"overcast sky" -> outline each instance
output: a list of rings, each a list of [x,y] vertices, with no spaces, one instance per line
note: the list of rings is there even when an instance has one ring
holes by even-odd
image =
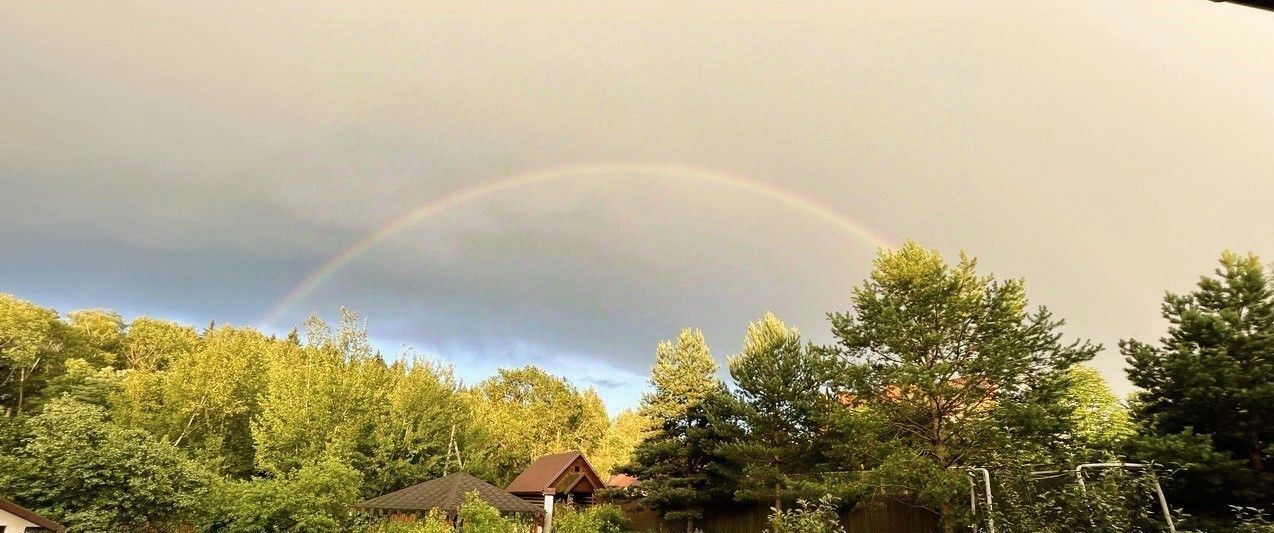
[[[686,326],[702,327],[720,362],[741,346],[745,325],[770,309],[817,342],[829,341],[825,312],[849,309],[848,291],[868,273],[876,244],[849,225],[894,244],[910,237],[953,256],[962,249],[980,258],[983,270],[1027,280],[1030,297],[1068,321],[1067,334],[1107,345],[1095,363],[1122,393],[1129,390],[1115,344],[1121,338],[1155,339],[1165,330],[1158,306],[1164,289],[1187,290],[1225,248],[1274,254],[1274,13],[1202,0],[951,2],[883,0],[771,6],[637,2],[469,7],[472,2],[3,2],[0,17],[0,290],[64,311],[95,306],[204,325],[213,320],[286,331],[312,311],[332,318],[343,304],[367,317],[376,343],[391,354],[406,345],[453,363],[470,382],[500,367],[534,363],[598,389],[612,409],[635,405],[658,342]],[[428,214],[359,254],[267,324],[266,317],[307,275],[379,229],[424,205]],[[471,191],[523,173],[580,166],[695,168],[700,174],[587,172]]]

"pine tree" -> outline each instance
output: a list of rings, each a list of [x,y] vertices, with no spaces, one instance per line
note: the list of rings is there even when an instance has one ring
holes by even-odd
[[[644,397],[640,412],[655,425],[655,431],[634,449],[632,463],[618,470],[639,478],[643,484],[642,504],[661,513],[667,521],[684,520],[687,533],[694,530],[694,522],[702,517],[706,507],[713,502],[728,500],[732,491],[719,451],[723,444],[735,438],[727,419],[730,402],[723,383],[716,376],[717,368],[701,332],[686,328],[675,342],[659,343],[651,378],[652,392]]]
[[[741,498],[759,500],[772,499],[775,508],[782,509],[784,500],[815,499],[821,494],[792,492],[793,482],[814,473],[821,464],[826,417],[831,404],[825,385],[827,370],[820,357],[804,345],[799,333],[768,312],[758,321],[749,325],[742,352],[729,360],[730,373],[734,381],[740,410],[747,433],[744,439],[725,447],[726,455],[737,464],[744,465],[738,494]]]
[[[642,481],[640,502],[646,507],[658,511],[667,522],[684,521],[686,533],[695,531],[695,522],[703,517],[707,509],[733,499],[738,473],[734,465],[723,454],[723,447],[740,440],[742,433],[737,423],[737,415],[732,409],[736,404],[722,386],[701,399],[679,417],[665,420],[661,427],[634,449],[632,463],[618,470]]]
[[[1128,373],[1132,383],[1144,390],[1137,397],[1136,417],[1150,435],[1139,443],[1142,452],[1160,461],[1177,461],[1195,465],[1182,474],[1178,489],[1189,493],[1195,505],[1189,510],[1200,513],[1224,513],[1234,498],[1210,498],[1205,495],[1228,493],[1249,505],[1274,508],[1274,471],[1270,470],[1271,444],[1274,440],[1274,278],[1265,270],[1257,256],[1223,252],[1215,277],[1202,276],[1193,292],[1182,295],[1166,293],[1161,312],[1171,325],[1157,346],[1129,339],[1119,344],[1130,366]]]
[[[641,413],[657,423],[682,416],[690,409],[702,401],[704,397],[718,390],[721,384],[717,375],[718,367],[700,330],[686,327],[680,334],[675,343],[670,341],[661,342],[657,347],[655,364],[652,370],[650,381],[653,391],[643,397]]]
[[[1084,342],[1062,344],[1057,330],[1062,324],[1042,308],[1030,313],[1023,282],[977,275],[975,260],[962,254],[958,263],[950,266],[938,252],[908,241],[899,251],[881,250],[870,277],[852,291],[853,312],[830,315],[837,344],[829,350],[842,356],[846,364],[838,381],[843,390],[842,400],[881,420],[896,448],[865,476],[882,487],[942,511],[944,530],[952,531],[959,519],[959,506],[952,504],[968,483],[953,467],[983,465],[996,460],[1048,460],[1051,448],[1066,431],[1067,414],[1060,399],[1068,386],[1067,372],[1074,364],[1091,359],[1101,347]]]

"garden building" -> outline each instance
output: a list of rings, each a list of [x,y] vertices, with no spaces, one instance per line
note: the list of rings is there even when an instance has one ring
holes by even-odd
[[[467,494],[476,492],[478,497],[505,515],[520,515],[529,517],[538,522],[543,513],[541,507],[514,496],[468,473],[458,472],[414,485],[355,504],[355,508],[376,516],[387,517],[393,520],[410,520],[424,517],[432,510],[436,509],[444,513],[449,520],[455,520],[457,512],[464,503]]]
[[[586,505],[593,503],[595,492],[606,486],[582,453],[578,451],[572,451],[539,457],[508,485],[506,491],[528,502],[543,502],[547,509],[555,503]]]

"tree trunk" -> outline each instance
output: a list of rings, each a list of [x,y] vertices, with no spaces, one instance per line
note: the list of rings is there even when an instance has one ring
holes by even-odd
[[[24,400],[24,395],[26,378],[26,374],[25,370],[20,370],[17,391],[15,414],[20,416],[22,412]]]
[[[685,533],[694,533],[694,522],[692,518],[687,518],[685,526]]]
[[[948,452],[945,441],[942,437],[941,422],[940,413],[935,412],[933,423],[933,452],[938,465],[942,467],[947,468]],[[952,521],[954,515],[952,506],[949,501],[944,501],[940,506],[940,519],[943,533],[954,533],[954,525]]]
[[[954,526],[952,523],[952,507],[950,503],[944,502],[940,507],[940,519],[943,533],[954,533]]]
[[[1248,447],[1249,455],[1249,463],[1251,467],[1259,472],[1265,471],[1264,461],[1262,455],[1262,449],[1258,434],[1251,434],[1249,437]]]
[[[771,531],[777,533],[781,531],[780,527],[781,515],[783,509],[781,497],[781,485],[776,481],[774,488],[774,503],[773,507],[774,511],[771,515],[772,519],[770,522]]]

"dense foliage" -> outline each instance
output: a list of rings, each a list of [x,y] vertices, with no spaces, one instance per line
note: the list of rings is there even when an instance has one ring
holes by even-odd
[[[1136,399],[1136,421],[1093,368],[1083,365],[1103,348],[1087,341],[1062,339],[1062,321],[1028,302],[1024,281],[979,274],[975,260],[962,254],[953,265],[936,252],[909,242],[899,249],[882,251],[869,278],[852,290],[850,311],[829,314],[835,344],[814,347],[769,313],[749,327],[742,352],[729,358],[733,386],[722,394],[708,357],[688,358],[678,342],[662,345],[645,408],[662,427],[638,447],[628,471],[648,481],[636,500],[689,528],[705,514],[705,501],[724,502],[723,491],[738,502],[773,506],[774,530],[838,528],[825,504],[784,510],[794,502],[835,494],[841,502],[836,512],[889,499],[934,511],[945,530],[995,523],[998,531],[1160,531],[1166,524],[1149,480],[1162,480],[1180,530],[1261,529],[1272,502],[1267,481],[1274,371],[1271,367],[1271,283],[1255,258],[1224,254],[1218,280],[1205,279],[1191,297],[1169,296],[1165,311],[1173,326],[1161,349],[1125,341],[1134,382],[1145,389]],[[1086,493],[1069,473],[1077,464],[1096,461],[1158,462],[1153,471],[1114,469],[1093,474]],[[987,467],[998,503],[993,511],[987,506],[977,467]],[[1182,513],[1210,506],[1220,520]],[[693,353],[707,354],[706,345],[692,337]],[[970,509],[970,487],[981,507]]]
[[[1133,444],[1134,452],[1185,467],[1171,485],[1172,493],[1190,513],[1202,516],[1229,516],[1231,505],[1274,508],[1274,447],[1274,307],[1274,280],[1256,256],[1224,253],[1214,276],[1201,277],[1195,290],[1187,294],[1166,294],[1161,310],[1170,327],[1157,346],[1132,339],[1121,343],[1132,382],[1143,390],[1137,395],[1134,414],[1143,431]]]
[[[805,500],[798,500],[794,508],[786,510],[779,507],[772,508],[766,533],[845,533],[845,528],[841,521],[835,499],[830,496],[825,496],[811,503]]]
[[[642,424],[630,413],[611,422],[597,394],[532,367],[500,371],[497,376],[471,387],[457,380],[449,367],[407,353],[389,363],[369,345],[364,323],[347,312],[336,329],[312,318],[301,332],[277,339],[250,328],[215,325],[202,330],[142,316],[128,323],[116,314],[94,309],[65,315],[7,295],[0,295],[0,410],[0,493],[84,531],[169,530],[183,526],[212,531],[331,531],[353,527],[349,504],[461,468],[500,485],[540,454],[576,449],[607,458],[607,466],[625,462],[642,434]]]
[[[1225,253],[1215,276],[1203,277],[1193,293],[1166,296],[1163,308],[1169,331],[1156,345],[1128,339],[1119,344],[1139,391],[1126,407],[1095,370],[1085,365],[1102,347],[1061,336],[1062,321],[1028,301],[1024,281],[978,273],[976,260],[962,255],[952,264],[935,251],[911,243],[879,254],[869,277],[852,290],[849,310],[828,314],[833,343],[816,346],[768,312],[746,328],[742,351],[729,357],[725,381],[702,333],[692,328],[657,346],[648,390],[638,409],[609,418],[598,394],[534,367],[504,369],[476,384],[461,383],[450,367],[408,352],[388,361],[369,344],[365,323],[346,311],[334,329],[315,317],[283,339],[244,327],[213,325],[200,329],[146,317],[129,320],[107,310],[83,310],[64,314],[0,294],[0,494],[85,531],[355,531],[453,533],[457,524],[438,514],[399,524],[350,513],[350,503],[459,469],[502,485],[540,454],[582,449],[604,475],[620,471],[638,477],[640,485],[613,494],[660,513],[668,527],[694,531],[714,510],[732,505],[769,507],[771,532],[838,532],[851,508],[889,501],[932,511],[946,529],[995,525],[996,531],[1161,531],[1164,522],[1152,482],[1163,482],[1179,531],[1271,531],[1274,477],[1269,469],[1274,419],[1274,281],[1256,257]],[[558,509],[556,529],[562,533],[616,533],[630,528],[618,508]],[[471,497],[457,518],[465,533],[510,533],[530,529]],[[1094,461],[1153,463],[1153,469],[1110,469],[1090,474],[1085,488],[1074,481],[1074,465]],[[993,510],[981,480],[982,466],[992,479]]]
[[[651,392],[643,398],[640,414],[650,420],[655,429],[633,450],[634,461],[620,470],[643,480],[642,503],[658,511],[669,521],[684,521],[686,532],[694,531],[694,521],[702,517],[707,507],[715,502],[729,500],[734,488],[724,481],[730,477],[722,470],[732,468],[721,454],[723,445],[736,439],[729,419],[730,403],[724,383],[716,376],[717,368],[700,330],[687,329],[674,341],[659,343],[651,378]]]
[[[566,505],[562,505],[555,509],[553,530],[557,533],[621,533],[632,530],[624,513],[617,506],[608,504],[600,504],[581,508]]]

